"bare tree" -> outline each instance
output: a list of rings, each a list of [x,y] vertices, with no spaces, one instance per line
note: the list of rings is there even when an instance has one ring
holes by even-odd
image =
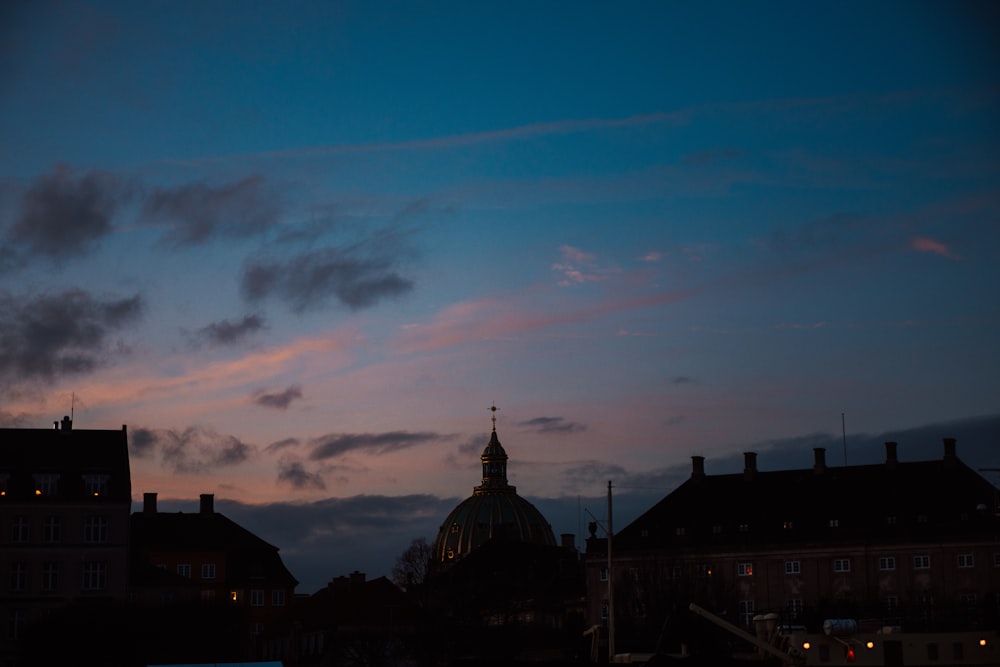
[[[428,572],[431,556],[431,547],[424,538],[416,538],[411,543],[409,547],[401,554],[392,570],[392,582],[404,589],[424,583]]]

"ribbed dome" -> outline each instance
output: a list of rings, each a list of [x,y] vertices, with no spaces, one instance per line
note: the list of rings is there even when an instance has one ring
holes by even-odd
[[[490,540],[501,540],[554,546],[556,542],[550,526],[538,509],[516,493],[516,488],[507,483],[506,470],[507,455],[497,437],[494,421],[494,429],[481,457],[483,468],[482,484],[474,488],[473,495],[462,502],[448,515],[441,527],[434,544],[433,560],[438,563],[447,563],[458,559]]]

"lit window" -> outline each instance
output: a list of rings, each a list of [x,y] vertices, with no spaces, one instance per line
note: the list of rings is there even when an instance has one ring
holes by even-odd
[[[87,496],[102,496],[107,494],[107,488],[109,475],[103,474],[87,474],[83,476],[85,492]]]
[[[56,474],[34,474],[33,478],[35,486],[35,495],[40,496],[54,496],[57,492],[57,483],[59,476]]]
[[[913,565],[914,569],[930,569],[930,560],[929,555],[917,555],[913,557]]]
[[[885,556],[879,558],[879,570],[884,571],[892,571],[896,569],[896,564],[894,556]]]
[[[833,566],[835,572],[845,573],[851,571],[851,563],[850,559],[834,559]]]
[[[959,554],[957,557],[957,568],[974,568],[974,561],[973,554]]]
[[[215,579],[216,575],[216,568],[215,564],[211,563],[201,564],[201,578],[209,580]]]
[[[737,564],[737,576],[753,576],[753,568],[752,563],[748,562],[741,562]]]
[[[271,602],[272,606],[285,606],[285,589],[273,589],[272,592],[272,600]]]
[[[801,574],[801,566],[800,561],[796,560],[791,561],[785,561],[784,565],[784,569],[786,574]]]
[[[101,561],[84,562],[83,569],[83,574],[82,589],[85,591],[97,591],[104,590],[106,585],[106,563]]]
[[[259,607],[264,605],[264,591],[259,589],[252,589],[250,592],[250,605],[255,607]]]
[[[103,516],[90,516],[85,519],[84,526],[84,543],[106,543],[108,540],[108,519]]]
[[[8,487],[9,473],[0,473],[0,497],[7,495]]]
[[[707,577],[712,575],[712,570],[710,564],[699,564],[697,567],[697,572],[699,576],[703,577]]]

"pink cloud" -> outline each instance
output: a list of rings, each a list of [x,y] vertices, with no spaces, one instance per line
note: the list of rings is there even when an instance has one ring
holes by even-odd
[[[662,258],[662,253],[657,251],[649,251],[639,259],[644,262],[659,262]]]
[[[937,240],[925,237],[916,237],[910,241],[910,249],[921,252],[929,252],[947,258],[956,260],[961,259],[953,253],[947,245]]]

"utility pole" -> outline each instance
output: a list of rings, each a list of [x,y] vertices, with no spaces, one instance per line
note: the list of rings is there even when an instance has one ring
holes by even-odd
[[[608,549],[607,560],[608,582],[608,650],[609,654],[608,659],[609,664],[614,663],[615,649],[614,645],[615,641],[614,606],[613,583],[614,579],[613,574],[612,547],[613,530],[612,517],[612,483],[610,479],[608,482],[607,501],[607,543]]]

